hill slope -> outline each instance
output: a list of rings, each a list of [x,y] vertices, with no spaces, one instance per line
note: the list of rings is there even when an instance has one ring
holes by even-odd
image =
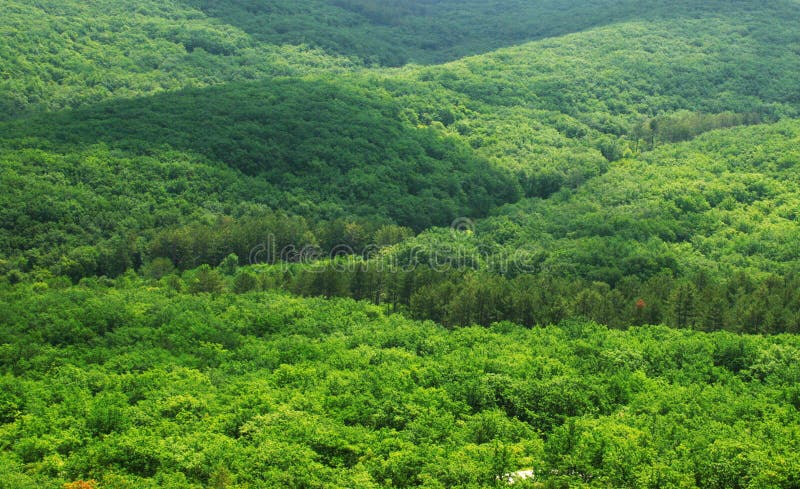
[[[705,30],[719,23],[737,35],[723,45],[735,59],[746,53],[771,59],[785,51],[797,53],[796,31],[792,28],[799,12],[795,1],[778,1],[765,4],[750,1],[674,2],[668,6],[652,1],[606,0],[592,2],[540,0],[536,1],[498,0],[493,2],[441,0],[396,2],[391,5],[369,0],[299,0],[288,5],[275,0],[253,2],[244,0],[166,2],[115,0],[87,3],[74,0],[46,1],[13,0],[1,6],[0,28],[8,41],[0,49],[0,119],[33,110],[75,107],[113,97],[129,97],[186,87],[323,71],[342,72],[373,61],[394,66],[412,62],[441,62],[535,39],[554,38],[592,28],[628,23],[646,26],[689,22],[695,24],[686,37],[696,39],[695,49],[709,43],[718,43],[729,35],[700,40]],[[722,77],[750,77],[750,87],[757,90],[753,76],[767,80],[780,65],[763,63],[768,71],[723,72]],[[652,53],[680,53],[671,46],[657,45]],[[752,54],[751,40],[769,45]],[[794,63],[793,58],[783,56],[783,61]],[[792,73],[789,65],[782,73]]]
[[[544,266],[563,272],[569,270],[613,282],[614,275],[603,277],[600,267],[612,274],[616,264],[622,275],[650,276],[660,269],[627,269],[627,263],[637,257],[664,255],[664,243],[669,248],[677,266],[676,272],[691,273],[701,270],[728,275],[739,268],[782,274],[797,268],[800,258],[800,229],[797,225],[797,211],[800,207],[798,181],[800,169],[800,123],[787,121],[773,125],[715,131],[688,143],[663,146],[636,159],[623,160],[611,165],[607,173],[590,181],[573,193],[562,193],[549,200],[534,200],[504,210],[496,225],[509,219],[520,225],[518,237],[504,239],[507,245],[520,246],[538,236],[553,250],[552,261]],[[492,226],[491,218],[486,224],[488,231]]]
[[[299,214],[312,220],[363,219],[382,225],[394,222],[420,230],[432,225],[445,225],[458,216],[478,217],[521,196],[547,198],[562,189],[574,189],[608,171],[609,163],[719,127],[756,123],[797,114],[800,81],[795,23],[796,4],[789,2],[753,10],[748,2],[737,2],[723,12],[691,3],[675,8],[671,18],[664,9],[616,18],[618,23],[434,67],[281,78],[274,75],[340,70],[349,65],[324,54],[267,44],[188,7],[110,2],[105,16],[92,16],[97,6],[13,4],[7,21],[42,14],[76,21],[75,32],[98,38],[94,46],[113,45],[107,57],[84,61],[85,71],[55,66],[67,58],[64,45],[87,54],[57,21],[41,26],[41,35],[54,38],[53,57],[31,56],[31,69],[74,74],[42,85],[42,101],[73,86],[75,96],[98,99],[148,93],[190,84],[212,84],[249,77],[268,77],[264,81],[241,82],[103,103],[90,107],[23,117],[0,126],[5,155],[21,189],[6,194],[20,204],[43,192],[73,205],[72,210],[40,200],[48,210],[8,203],[2,225],[5,259],[17,260],[24,249],[24,269],[57,262],[67,249],[108,240],[133,243],[144,233],[146,242],[160,230],[196,221],[245,215],[248,203]],[[174,60],[176,73],[157,68],[141,71],[121,62],[147,46],[130,37],[139,32],[185,53]],[[119,77],[177,75],[151,90],[107,91],[96,98],[85,76],[108,79],[108,66],[116,66]],[[197,39],[242,43],[242,50],[207,47],[187,51],[187,39],[171,37],[175,25],[204,34]],[[176,185],[162,170],[173,165],[170,158],[196,165],[198,174]],[[137,182],[136,165],[155,165],[162,167],[141,173],[148,180],[119,189],[111,171],[124,171]],[[146,245],[113,245],[137,256],[123,261],[134,265],[152,257]],[[247,53],[259,68],[245,76],[231,65]],[[687,220],[670,227],[687,239],[703,231]],[[14,68],[8,83],[29,83],[39,75]],[[150,203],[152,191],[161,194],[156,205],[124,204],[115,195]],[[114,30],[105,25],[132,11],[125,27]],[[6,46],[13,51],[32,47],[24,37]],[[214,253],[192,252],[200,261],[221,256],[222,249]],[[30,156],[41,149],[62,163],[47,163],[49,157]],[[85,161],[96,150],[105,167]],[[101,171],[104,184],[81,179]],[[184,200],[168,218],[154,218]],[[149,209],[127,219],[132,209]],[[76,169],[64,173],[64,160]],[[15,97],[25,90],[4,91]],[[282,13],[297,20],[302,14]]]
[[[0,5],[0,297],[0,487],[82,489],[318,488],[497,487],[515,470],[532,469],[536,478],[514,487],[792,488],[800,471],[800,339],[783,333],[800,331],[800,152],[800,4],[795,0],[634,1],[630,0],[295,0],[8,0]]]

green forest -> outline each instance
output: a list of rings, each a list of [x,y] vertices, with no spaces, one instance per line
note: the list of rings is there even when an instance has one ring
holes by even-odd
[[[0,3],[0,450],[0,489],[485,488],[800,488],[800,1],[682,0],[668,3],[645,0],[166,0],[5,0]]]

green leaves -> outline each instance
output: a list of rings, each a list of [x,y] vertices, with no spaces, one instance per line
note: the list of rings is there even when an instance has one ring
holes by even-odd
[[[3,343],[35,353],[22,372],[13,358],[0,356],[3,392],[0,402],[0,456],[5,478],[22,487],[33,479],[44,485],[94,479],[103,487],[190,487],[266,485],[301,486],[398,487],[483,487],[495,484],[499,475],[533,468],[536,482],[594,487],[722,487],[788,483],[797,465],[797,400],[791,388],[798,380],[796,365],[800,345],[795,337],[738,337],[728,333],[708,334],[648,326],[621,332],[582,322],[529,330],[512,324],[453,330],[383,314],[379,307],[347,300],[298,299],[279,294],[218,295],[165,294],[165,288],[121,281],[117,288],[79,287],[29,294],[25,283],[0,292],[0,304],[21,312],[5,329]],[[37,324],[44,320],[57,330],[73,324],[90,332],[84,343],[47,345],[40,337]],[[115,316],[120,319],[113,332],[96,331],[97,318]],[[103,300],[85,301],[86,294],[102,294]]]
[[[161,2],[14,0],[2,6],[0,61],[0,305],[0,487],[194,488],[499,487],[516,470],[533,470],[520,487],[791,487],[799,471],[800,344],[795,336],[740,336],[716,330],[772,334],[800,331],[798,202],[799,80],[795,2],[676,2],[481,1],[245,0]],[[296,264],[317,248],[369,255]],[[438,66],[378,69],[383,66],[454,59],[469,53],[478,55]],[[441,227],[463,217],[487,217],[463,233]],[[328,299],[290,298],[281,290]],[[391,261],[410,269],[384,270]]]

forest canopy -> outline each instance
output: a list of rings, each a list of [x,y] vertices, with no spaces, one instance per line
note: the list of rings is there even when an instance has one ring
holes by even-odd
[[[65,482],[97,480],[97,487],[188,488],[213,487],[492,487],[503,473],[533,468],[538,483],[526,487],[733,487],[790,487],[799,468],[800,346],[797,336],[755,337],[643,327],[618,332],[589,322],[570,322],[548,328],[528,329],[507,323],[449,331],[431,322],[413,322],[370,305],[349,300],[298,299],[281,294],[193,295],[125,278],[109,284],[87,281],[80,287],[48,288],[44,283],[0,289],[3,322],[0,356],[0,410],[3,480],[18,489],[56,487]]]
[[[167,0],[7,0],[0,5],[0,411],[0,489],[259,488],[478,488],[482,487],[789,488],[797,486],[800,342],[800,187],[800,3],[795,1],[507,0]]]

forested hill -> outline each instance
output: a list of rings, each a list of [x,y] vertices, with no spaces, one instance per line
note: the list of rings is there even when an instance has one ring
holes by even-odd
[[[625,37],[630,43],[649,33],[651,25],[675,25],[678,38],[653,46],[638,58],[652,54],[671,56],[676,63],[702,61],[702,57],[685,57],[673,49],[682,45],[702,50],[715,47],[730,51],[729,62],[744,56],[763,61],[779,57],[792,63],[797,44],[795,24],[799,8],[796,1],[786,0],[765,3],[745,0],[696,2],[689,0],[670,3],[626,0],[578,1],[467,0],[380,2],[368,0],[299,0],[291,3],[274,0],[171,1],[167,2],[108,0],[94,2],[10,0],[0,5],[0,28],[6,41],[0,48],[0,119],[26,111],[72,107],[109,98],[153,94],[164,90],[323,71],[345,72],[365,66],[390,66],[451,60],[537,39],[558,39],[563,35],[605,26],[639,24],[642,31]],[[726,78],[747,78],[753,91],[760,89],[753,77],[793,73],[770,62],[766,71],[727,69],[715,83],[720,84]],[[570,51],[579,59],[600,46],[595,43]],[[709,36],[715,27],[724,27],[728,34]],[[690,31],[678,26],[691,23]],[[667,86],[675,81],[661,80]]]
[[[800,273],[800,3],[796,0],[643,0],[2,0],[0,12],[0,489],[339,489],[519,487],[523,488],[789,489],[798,487],[800,463]],[[518,470],[534,478],[513,480]]]
[[[479,54],[498,48],[537,39],[553,37],[628,20],[702,16],[718,12],[723,8],[737,8],[729,2],[679,2],[679,6],[668,8],[661,3],[650,1],[612,0],[593,2],[574,0],[541,0],[537,1],[497,0],[489,2],[474,0],[444,0],[383,2],[374,0],[301,0],[288,5],[277,0],[257,1],[232,0],[212,1],[195,0],[187,3],[198,8],[210,17],[240,28],[258,40],[272,43],[309,44],[330,52],[362,60],[370,65],[398,66],[409,63],[426,64],[446,61],[472,54]],[[776,12],[785,12],[796,5],[776,5],[769,7]]]
[[[206,262],[215,264],[233,250],[245,261],[246,245],[177,244],[175,235],[194,226],[216,226],[227,236],[243,222],[285,212],[296,217],[290,235],[307,237],[295,245],[370,242],[383,225],[399,224],[420,231],[430,226],[445,226],[458,217],[479,218],[521,198],[545,199],[577,188],[615,168],[621,159],[648,161],[650,150],[693,138],[709,130],[770,122],[798,114],[800,86],[796,3],[787,2],[756,8],[749,2],[727,2],[724,9],[690,2],[670,8],[627,9],[617,2],[602,2],[582,13],[591,17],[605,5],[608,21],[582,31],[523,44],[437,66],[371,69],[338,53],[262,41],[253,32],[261,11],[278,25],[277,16],[313,24],[319,9],[260,6],[247,30],[211,17],[221,6],[111,2],[101,3],[11,3],[1,21],[14,41],[4,44],[4,75],[0,97],[15,107],[3,113],[16,116],[0,125],[5,191],[0,246],[9,268],[25,271],[62,263],[72,277],[96,273],[114,275],[158,257],[166,249],[181,268]],[[676,223],[658,224],[685,241],[705,232],[689,218]],[[451,22],[484,17],[486,8],[465,2],[466,15]],[[510,4],[499,3],[494,14],[511,23]],[[449,10],[445,4],[412,3],[443,15]],[[560,17],[566,11],[536,2],[529,4]],[[607,230],[586,213],[584,228]],[[612,274],[590,275],[608,282],[619,278]],[[544,23],[545,15],[518,17]],[[692,161],[678,157],[677,164],[692,166]]]

